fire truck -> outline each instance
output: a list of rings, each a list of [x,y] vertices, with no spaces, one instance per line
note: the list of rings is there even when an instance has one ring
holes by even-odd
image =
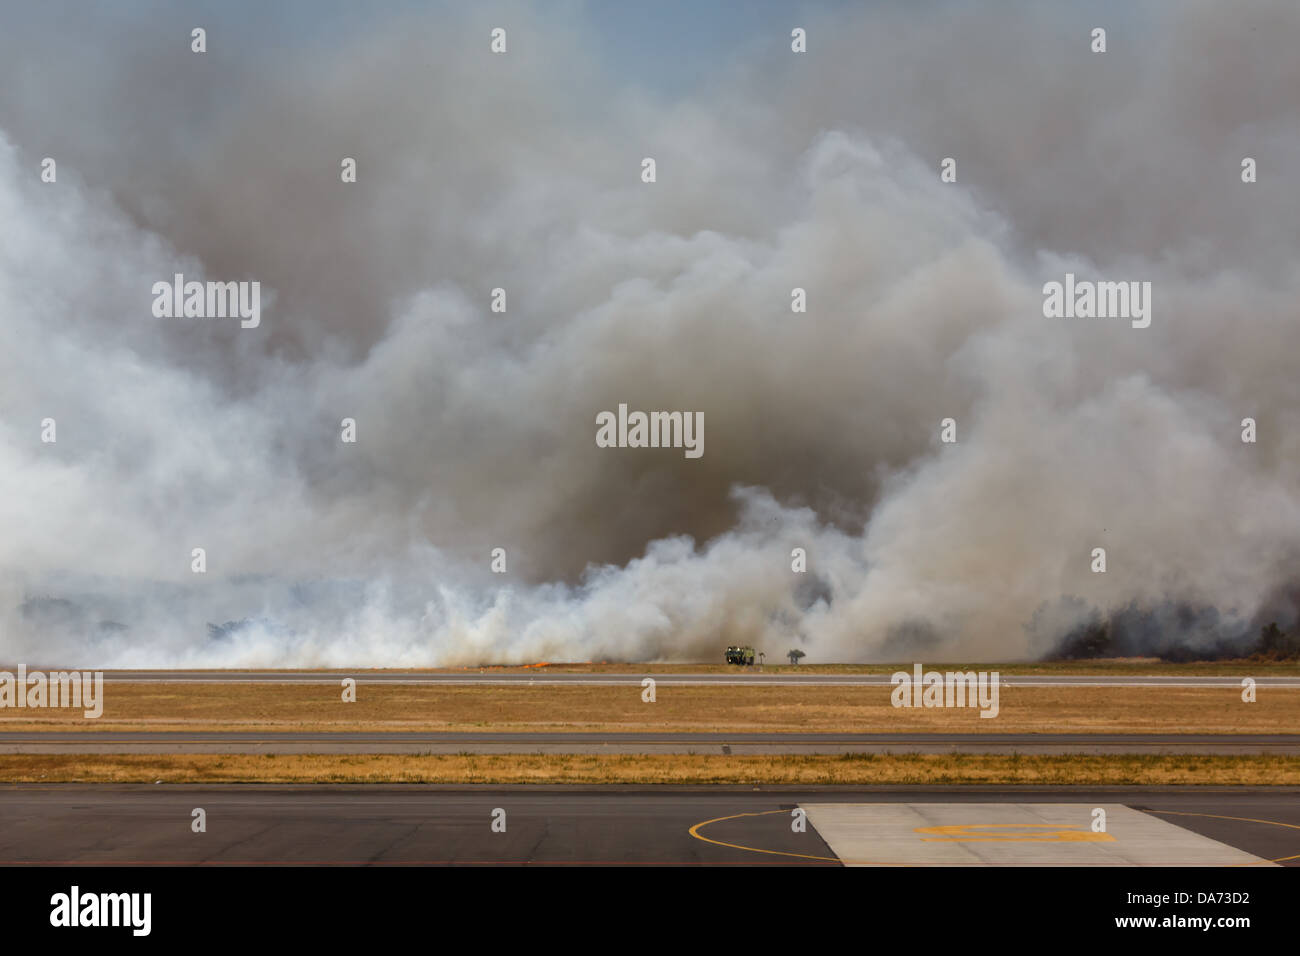
[[[727,648],[725,656],[727,663],[739,665],[753,665],[755,661],[755,649],[751,647],[733,646]]]

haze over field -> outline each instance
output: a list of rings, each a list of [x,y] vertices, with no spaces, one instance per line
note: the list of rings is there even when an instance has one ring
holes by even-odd
[[[717,658],[729,642],[820,661],[1000,659],[1044,654],[1099,619],[1116,619],[1130,653],[1249,638],[1269,619],[1293,627],[1300,593],[1300,97],[1300,5],[1189,0],[1173,3],[1053,4],[811,4],[797,13],[725,3],[705,14],[673,4],[652,24],[593,5],[483,4],[357,11],[340,4],[43,4],[13,17],[0,40],[0,658],[81,666],[334,666]],[[262,323],[153,317],[151,286],[173,277],[262,283]],[[705,453],[595,446],[596,414],[619,407],[704,412]],[[1065,277],[1152,283],[1152,323],[1043,316],[1043,285]],[[488,52],[494,26],[508,29],[508,54]],[[190,53],[191,27],[208,29],[208,53]],[[1089,52],[1092,27],[1108,28],[1108,52]],[[357,158],[358,182],[340,183],[341,158]],[[939,443],[940,420],[955,418],[958,442]],[[794,26],[808,30],[808,53],[790,52]],[[40,182],[43,157],[58,160],[57,184]],[[807,289],[807,313],[791,313],[791,288]],[[942,158],[957,159],[957,183],[939,181]],[[193,547],[207,549],[207,574],[191,573]],[[1245,156],[1258,160],[1258,183],[1240,181]],[[339,441],[344,417],[357,420],[357,444]],[[488,570],[496,547],[507,550],[508,574]],[[790,571],[794,547],[807,549],[808,573]],[[1258,421],[1258,443],[1240,441],[1244,417]],[[495,287],[507,289],[508,312],[489,311]],[[639,180],[645,156],[657,160],[657,183]],[[1107,549],[1106,574],[1089,570],[1095,547]],[[45,417],[57,420],[57,444],[40,441]]]

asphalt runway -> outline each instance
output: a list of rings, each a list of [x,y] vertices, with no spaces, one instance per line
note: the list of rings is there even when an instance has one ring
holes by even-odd
[[[505,864],[593,864],[840,865],[842,859],[813,823],[824,819],[832,842],[852,849],[855,863],[905,865],[1178,865],[1300,863],[1300,789],[1187,788],[730,788],[331,786],[8,785],[0,788],[0,865],[27,864]],[[1109,807],[1112,836],[1087,835],[1091,807]],[[997,839],[961,835],[981,829],[1004,828]],[[204,810],[206,832],[193,831],[194,809]],[[807,826],[796,833],[795,808],[805,808]],[[872,839],[854,848],[854,826]],[[493,831],[497,811],[504,811],[505,832]],[[946,820],[942,827],[912,825]]]
[[[562,685],[638,685],[648,675],[661,685],[792,686],[891,686],[892,671],[875,674],[765,674],[760,671],[738,669],[733,673],[669,674],[522,673],[490,671],[421,672],[383,671],[231,671],[121,670],[104,672],[105,683],[231,684],[248,683],[315,684],[337,685],[345,676],[355,679],[358,684],[525,685],[547,686]],[[1240,687],[1243,676],[1252,676],[1260,687],[1300,688],[1300,677],[1259,677],[1244,674],[1236,677],[1069,675],[1019,675],[1003,672],[998,679],[1002,686],[1084,687]],[[68,669],[30,666],[28,672]],[[5,665],[10,672],[16,670],[16,665]]]
[[[40,731],[0,733],[0,754],[161,754],[165,753],[284,754],[750,754],[754,755],[883,753],[969,754],[1151,754],[1300,755],[1300,734],[1251,735],[1157,734],[898,734],[772,733],[488,733],[152,732]]]

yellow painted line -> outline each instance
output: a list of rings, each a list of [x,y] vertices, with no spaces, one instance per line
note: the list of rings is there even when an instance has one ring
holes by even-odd
[[[1149,810],[1145,812],[1172,815],[1195,816],[1279,826],[1292,829],[1300,830],[1300,825],[1268,820],[1192,812],[1174,811]],[[1260,865],[1260,863],[1277,863],[1300,859],[1300,854],[1289,856],[1240,864],[1234,864],[1230,866],[1243,866]]]
[[[1078,825],[1053,824],[1013,823],[1009,824],[970,824],[946,825],[914,828],[914,832],[920,834],[931,833],[939,835],[930,837],[921,837],[922,842],[1114,842],[1115,838],[1108,833],[1079,830]],[[1038,836],[992,836],[972,835],[973,832],[984,831],[995,829],[1012,829],[1017,830],[1040,829],[1053,829],[1055,833]]]
[[[699,833],[699,829],[712,824],[729,820],[789,812],[777,810],[735,814],[711,819],[692,825],[688,831],[691,836],[704,842],[744,851],[845,864],[852,863],[870,865],[872,861],[848,860],[754,847],[714,840]],[[1169,815],[1196,816],[1285,827],[1300,830],[1300,825],[1268,820],[1211,814],[1176,811],[1149,810],[1145,812]],[[1060,826],[1052,824],[991,824],[987,825],[952,825],[948,827],[916,828],[915,832],[930,830],[959,829],[970,826],[1031,827]],[[1068,841],[1107,838],[1114,840],[1109,834],[1092,834],[1089,830],[1063,838]],[[1250,866],[1265,863],[1279,863],[1300,859],[1300,853],[1295,855],[1240,864],[1233,864],[1229,866]],[[1017,841],[1012,838],[1007,842],[1057,842],[1034,838]],[[907,863],[884,864],[884,865],[905,866],[918,865]],[[989,838],[995,841],[1006,838]]]
[[[777,810],[736,814],[712,819],[698,823],[689,828],[690,835],[705,842],[717,845],[746,851],[821,861],[840,863],[843,862],[835,857],[827,857],[772,850],[746,846],[715,840],[702,835],[697,831],[702,827],[719,822],[746,817],[750,817],[789,812],[784,810]]]

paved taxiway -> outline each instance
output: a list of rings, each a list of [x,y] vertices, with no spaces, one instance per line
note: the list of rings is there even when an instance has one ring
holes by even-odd
[[[833,806],[832,842],[846,841],[845,823],[887,828],[878,832],[900,843],[893,859],[863,857],[853,862],[927,863],[925,833],[917,833],[916,823],[964,827],[1035,826],[1038,820],[1087,832],[1087,817],[1078,820],[1080,807],[1129,808],[1115,817],[1125,828],[1144,815],[1153,818],[1131,841],[1122,827],[1114,827],[1103,866],[1142,860],[1157,862],[1276,861],[1286,866],[1300,862],[1300,789],[1196,788],[797,788],[475,787],[404,786],[8,785],[0,787],[0,865],[32,863],[207,864],[261,863],[410,864],[430,863],[779,864],[838,865],[841,858],[814,825],[795,833],[791,812],[806,806],[810,824]],[[1089,839],[1006,843],[993,861],[972,857],[963,863],[1097,863],[1098,844]],[[206,811],[206,833],[191,830],[195,807]],[[1187,848],[1217,846],[1216,857],[1201,860]],[[506,832],[493,832],[494,810],[505,810]],[[1015,847],[1030,848],[1021,859]]]

